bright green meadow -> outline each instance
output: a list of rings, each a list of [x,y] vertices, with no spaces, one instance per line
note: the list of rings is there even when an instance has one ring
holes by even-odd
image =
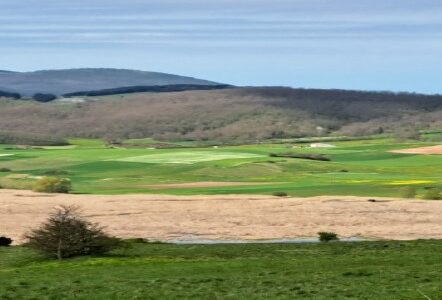
[[[60,262],[43,258],[36,253],[23,247],[0,248],[0,299],[197,299],[358,299],[391,300],[442,299],[442,241],[422,240],[405,242],[336,242],[320,244],[255,244],[197,245],[151,244],[132,242],[130,247],[115,251],[104,257],[87,257],[65,260]]]
[[[334,148],[310,148],[308,144],[295,143],[261,144],[256,145],[195,147],[190,143],[183,143],[179,145],[166,144],[169,148],[156,149],[155,142],[149,139],[127,141],[128,147],[120,146],[109,146],[99,140],[74,139],[70,141],[72,145],[56,147],[31,147],[23,148],[7,145],[0,145],[0,169],[5,168],[11,171],[0,172],[0,186],[7,188],[31,188],[34,181],[42,176],[49,176],[53,175],[68,178],[72,181],[74,193],[109,194],[142,193],[195,194],[227,194],[234,193],[271,194],[275,192],[285,192],[293,196],[337,195],[386,196],[401,196],[406,188],[416,190],[418,196],[423,195],[426,190],[436,187],[442,187],[442,155],[426,155],[398,154],[387,152],[390,150],[435,145],[429,142],[399,142],[389,139],[374,139],[354,141],[333,141]],[[313,153],[327,155],[332,161],[321,161],[291,158],[282,158],[270,157],[270,153]],[[189,183],[187,182],[225,182],[224,186],[200,187],[162,187],[157,184]],[[228,185],[232,182],[250,183],[246,185]]]

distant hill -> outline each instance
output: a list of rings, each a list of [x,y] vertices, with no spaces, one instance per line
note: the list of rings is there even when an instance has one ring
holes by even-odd
[[[2,134],[10,140],[14,137],[19,140],[34,133],[51,137],[82,137],[103,138],[114,141],[119,139],[153,137],[160,140],[210,140],[230,143],[234,142],[264,140],[275,138],[289,138],[334,135],[356,136],[385,133],[391,133],[401,137],[416,137],[418,129],[435,130],[442,130],[442,96],[436,95],[403,94],[336,90],[297,89],[277,87],[221,89],[206,91],[188,91],[168,93],[137,93],[114,96],[99,96],[100,101],[72,102],[40,103],[33,101],[0,100],[0,142]]]
[[[188,85],[217,85],[218,83],[210,81],[164,73],[121,69],[99,68],[86,68],[82,69],[46,70],[31,72],[22,72],[0,71],[0,90],[5,92],[18,93],[24,96],[31,96],[36,93],[46,93],[58,95],[83,91],[92,91],[125,87],[138,86]]]

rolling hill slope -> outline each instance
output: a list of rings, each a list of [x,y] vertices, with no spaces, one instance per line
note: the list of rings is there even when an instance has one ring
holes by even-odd
[[[105,138],[111,140],[151,137],[161,140],[181,140],[252,141],[269,139],[314,136],[333,134],[356,136],[383,133],[393,133],[408,136],[413,135],[417,129],[442,129],[442,96],[437,96],[332,90],[313,90],[270,87],[266,88],[241,88],[204,91],[191,91],[164,93],[139,93],[86,98],[92,100],[81,103],[68,103],[57,101],[45,104],[32,101],[0,100],[0,135],[14,136],[27,135],[48,135],[52,137],[84,137]]]
[[[101,69],[91,68],[86,68],[82,69],[48,70],[29,72],[22,72],[0,71],[0,91],[20,93],[25,96],[30,96],[36,93],[49,93],[57,95],[82,91],[91,91],[133,86],[155,86],[185,84],[190,85],[216,85],[217,83],[205,80],[163,73],[120,69],[115,69],[105,68]]]

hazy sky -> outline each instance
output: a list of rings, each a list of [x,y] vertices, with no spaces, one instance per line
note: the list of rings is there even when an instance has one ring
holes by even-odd
[[[281,85],[297,87],[335,88],[374,90],[411,91],[442,94],[442,0],[199,0],[0,0],[0,69],[25,71],[40,69],[90,67],[106,67],[129,68],[174,73],[240,85]]]

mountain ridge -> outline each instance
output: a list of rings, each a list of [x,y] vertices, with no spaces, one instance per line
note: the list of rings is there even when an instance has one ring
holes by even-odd
[[[0,89],[9,92],[19,93],[25,96],[31,96],[36,93],[48,93],[58,95],[83,91],[109,89],[131,86],[155,86],[185,84],[194,85],[220,85],[216,82],[192,77],[159,72],[111,68],[76,68],[70,69],[39,70],[28,72],[19,72],[3,70],[0,71]]]

